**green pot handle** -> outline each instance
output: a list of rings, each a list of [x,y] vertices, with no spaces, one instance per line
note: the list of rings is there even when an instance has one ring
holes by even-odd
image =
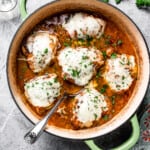
[[[114,148],[111,149],[113,150],[128,150],[134,146],[138,140],[140,135],[140,129],[139,124],[136,113],[130,120],[132,127],[132,133],[129,139],[119,146],[118,146]],[[84,141],[88,147],[92,150],[103,150],[97,146],[94,142],[93,140],[87,140],[85,141]]]
[[[27,16],[28,15],[26,9],[26,0],[19,0],[19,6],[21,17],[22,20],[24,20]]]

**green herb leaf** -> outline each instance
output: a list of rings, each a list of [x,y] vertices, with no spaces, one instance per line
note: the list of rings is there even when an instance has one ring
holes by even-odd
[[[87,42],[91,42],[93,39],[94,38],[88,35],[86,35],[86,38]]]
[[[78,38],[78,41],[83,42],[85,42],[85,40],[81,38]]]
[[[101,72],[99,70],[96,75],[96,78],[99,78],[101,76]]]
[[[125,78],[125,76],[122,76],[122,80],[126,79]]]
[[[121,61],[118,62],[122,65],[126,65]]]
[[[74,77],[79,77],[79,75],[81,71],[76,70],[72,69],[71,71],[72,71],[71,75]]]
[[[46,83],[51,86],[53,84],[50,82]]]
[[[46,54],[48,53],[48,49],[47,47],[44,51],[45,55]]]
[[[56,78],[54,78],[54,82],[57,83],[58,81],[58,79]]]
[[[63,80],[66,80],[67,79],[67,75],[64,75]]]
[[[102,54],[105,60],[107,57],[106,51],[102,51]]]
[[[118,56],[117,55],[116,53],[112,53],[111,56],[112,59],[114,59]]]
[[[116,105],[115,104],[116,95],[112,95],[114,96],[111,96],[111,99],[112,105]]]
[[[96,115],[98,114],[94,113],[95,120],[96,120],[98,116]]]
[[[87,65],[85,63],[84,68],[87,68]]]
[[[63,45],[67,47],[68,47],[72,44],[70,43],[64,42]]]
[[[82,56],[83,61],[84,60],[88,59],[88,56]]]
[[[102,94],[106,92],[106,90],[108,87],[108,85],[107,84],[103,85],[104,86],[100,89],[100,93],[102,93]]]
[[[144,7],[142,8],[149,7],[150,5],[150,1],[148,0],[136,0],[136,4],[139,8]]]
[[[105,115],[101,118],[103,118],[103,120],[107,121],[109,119],[109,115]]]
[[[27,89],[29,89],[31,87],[28,85],[26,85]]]
[[[119,46],[122,45],[123,41],[122,43],[122,40],[119,39],[117,42],[118,47]]]

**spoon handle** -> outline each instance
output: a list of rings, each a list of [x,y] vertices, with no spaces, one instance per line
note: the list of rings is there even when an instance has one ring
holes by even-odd
[[[34,126],[29,132],[25,134],[24,138],[27,143],[32,144],[36,141],[43,131],[45,126],[47,123],[47,122],[53,113],[57,108],[64,98],[66,98],[66,96],[64,96],[60,98],[55,104],[45,117]]]

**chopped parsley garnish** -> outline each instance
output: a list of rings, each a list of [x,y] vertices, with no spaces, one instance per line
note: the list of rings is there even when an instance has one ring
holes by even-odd
[[[97,103],[98,97],[99,96],[95,96],[93,101],[95,102],[93,103]]]
[[[126,79],[125,78],[125,76],[122,76],[122,80]]]
[[[111,43],[110,39],[106,39],[105,42],[106,45],[110,45]]]
[[[101,76],[101,72],[99,70],[96,75],[96,78],[99,78]]]
[[[51,86],[53,84],[50,82],[46,83]]]
[[[26,85],[27,89],[29,89],[31,87],[28,85]]]
[[[109,119],[109,115],[105,115],[101,118],[103,118],[103,120],[107,121]]]
[[[107,84],[103,85],[104,86],[100,89],[100,93],[102,93],[102,94],[106,92],[106,90],[108,87],[108,85]]]
[[[112,105],[116,105],[115,104],[116,95],[112,95],[114,96],[111,96],[111,99]]]
[[[118,62],[122,65],[126,65],[121,61]]]
[[[86,35],[86,38],[87,42],[91,42],[93,39],[94,38],[88,35]]]
[[[79,77],[79,75],[81,71],[79,71],[74,69],[70,70],[72,71],[71,75],[74,77]]]
[[[67,47],[68,47],[72,44],[70,43],[64,42],[63,45]]]
[[[93,62],[91,62],[88,64],[89,66],[93,64]]]
[[[69,55],[67,54],[64,56],[67,57]]]
[[[58,82],[57,78],[54,78],[54,82],[57,83]]]
[[[98,105],[94,105],[94,106],[97,110],[98,106]]]
[[[64,74],[63,80],[66,80],[67,78],[66,74],[65,76]]]
[[[95,120],[96,120],[98,116],[96,115],[98,114],[94,113]]]
[[[88,88],[86,89],[88,93],[90,93],[90,89]]]
[[[42,60],[41,60],[37,63],[41,64],[42,62]]]
[[[127,65],[130,65],[131,63],[129,60],[128,61]]]
[[[103,37],[105,41],[106,46],[107,45],[110,45],[111,43],[111,36],[109,35],[105,35],[104,33]]]
[[[82,38],[78,38],[78,41],[83,42],[84,42],[86,41]]]
[[[122,40],[119,39],[117,42],[118,47],[119,46],[122,45],[123,41],[122,43]]]
[[[88,56],[82,56],[83,61],[84,60],[88,59]]]
[[[84,68],[87,68],[87,65],[85,63]]]
[[[107,57],[106,51],[102,51],[102,54],[105,60]]]
[[[116,53],[112,53],[111,56],[112,59],[114,59],[118,56],[117,55]]]
[[[47,47],[44,51],[45,55],[46,54],[48,53],[48,49]]]

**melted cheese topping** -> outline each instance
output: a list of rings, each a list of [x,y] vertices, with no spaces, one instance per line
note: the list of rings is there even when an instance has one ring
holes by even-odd
[[[58,40],[56,36],[54,35],[49,35],[49,33],[45,32],[37,32],[29,37],[27,41],[27,48],[29,52],[30,53],[33,55],[28,58],[28,59],[31,63],[29,64],[32,64],[32,67],[30,67],[33,71],[34,73],[39,72],[45,68],[51,61],[54,57],[54,55],[58,45]]]
[[[48,74],[50,75],[45,75],[37,77],[31,80],[26,83],[25,84],[24,88],[25,90],[25,94],[28,99],[32,105],[40,107],[46,107],[51,105],[60,94],[61,85],[60,84],[57,80],[57,75],[55,74]]]
[[[93,37],[100,37],[103,32],[104,32],[106,22],[101,19],[97,18],[87,14],[81,13],[76,13],[75,15],[71,16],[71,17],[68,22],[63,24],[62,26],[68,31],[69,34],[73,39],[76,35],[77,37],[78,38],[86,38],[87,35]]]
[[[66,79],[70,79],[74,80],[74,83],[80,86],[86,85],[92,77],[94,73],[94,67],[93,63],[95,62],[99,62],[101,61],[97,54],[99,51],[92,48],[91,49],[78,47],[79,48],[74,49],[70,47],[67,47],[61,51],[58,57],[59,64],[62,68],[64,78]]]
[[[75,118],[77,117],[77,120],[83,124],[84,126],[88,126],[93,124],[90,123],[96,120],[99,120],[101,117],[102,112],[107,110],[107,104],[105,100],[104,101],[104,96],[97,91],[97,90],[93,88],[88,88],[90,89],[86,89],[81,93],[74,98],[77,100],[77,103],[74,109],[73,113]]]
[[[129,56],[125,54],[121,54],[123,55],[117,55],[117,57],[116,58],[112,58],[107,60],[107,67],[106,71],[104,75],[105,80],[107,81],[112,90],[116,91],[117,92],[124,90],[128,90],[131,85],[133,81],[133,79],[131,75],[132,71],[135,67],[135,60],[134,56]]]

